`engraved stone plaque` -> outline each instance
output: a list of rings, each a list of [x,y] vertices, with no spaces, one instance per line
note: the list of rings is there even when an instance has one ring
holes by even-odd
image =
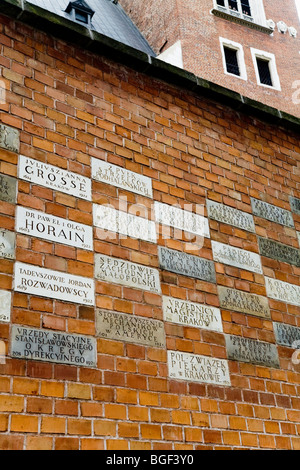
[[[291,212],[276,206],[254,198],[251,198],[251,202],[253,214],[259,217],[264,218],[270,221],[283,225],[290,227],[294,227],[294,223],[293,218]]]
[[[257,273],[262,274],[263,272],[261,264],[260,255],[252,252],[228,245],[214,241],[212,241],[212,245],[213,257],[215,261]]]
[[[44,239],[49,241],[71,246],[87,250],[93,250],[93,228],[89,226],[41,212],[19,206],[18,205],[16,212],[16,231],[34,237]]]
[[[274,329],[276,340],[277,343],[284,346],[291,347],[295,347],[299,348],[300,344],[300,328],[288,324],[273,322]],[[294,342],[298,342],[294,345],[293,344]]]
[[[283,281],[267,277],[265,277],[267,296],[273,299],[291,304],[293,305],[300,306],[300,286],[287,283]]]
[[[290,196],[290,204],[292,211],[293,212],[299,215],[300,215],[300,199]]]
[[[229,206],[212,201],[207,199],[206,202],[208,214],[208,217],[219,222],[231,225],[238,228],[255,233],[255,226],[253,216],[250,214],[236,209]]]
[[[10,321],[11,303],[11,293],[10,291],[0,290],[0,321],[4,322],[8,322]]]
[[[221,315],[219,309],[215,307],[192,302],[166,296],[163,296],[163,308],[164,320],[166,321],[184,325],[194,327],[210,330],[222,332],[223,330]]]
[[[14,259],[15,257],[15,233],[4,229],[0,230],[0,257],[6,258],[9,259]]]
[[[297,233],[298,243],[300,247],[300,232],[296,232]]]
[[[144,290],[159,294],[161,291],[159,273],[157,269],[139,264],[134,263],[124,260],[100,254],[95,254],[95,278],[106,282],[110,282]]]
[[[12,325],[11,340],[11,357],[25,359],[59,363],[85,367],[96,367],[97,363],[97,353],[96,338],[77,334],[27,327],[16,325]]]
[[[182,230],[182,231],[192,233],[201,236],[209,238],[210,236],[208,221],[206,218],[198,214],[173,206],[158,202],[155,202],[154,205],[155,214],[155,218],[156,222],[161,224],[166,225]]]
[[[168,350],[168,361],[169,377],[173,379],[186,380],[184,381],[206,383],[226,386],[231,385],[228,364],[227,360],[183,352]]]
[[[0,200],[13,204],[17,203],[16,202],[17,194],[17,179],[6,175],[0,174]]]
[[[300,266],[300,250],[296,248],[276,242],[272,240],[263,238],[258,236],[259,248],[260,252],[262,256],[268,257],[279,261],[288,263],[294,265],[298,267]]]
[[[227,335],[225,336],[228,359],[233,360],[255,364],[275,368],[279,368],[279,361],[277,348],[275,344],[255,340],[238,336]]]
[[[108,206],[93,204],[93,215],[94,225],[101,229],[118,233],[126,237],[128,236],[134,238],[144,240],[149,242],[156,243],[156,231],[155,222],[129,213],[117,210]]]
[[[166,346],[164,326],[163,322],[156,320],[138,316],[100,309],[96,309],[96,335],[102,338],[104,338],[134,343],[159,348],[165,348]]]
[[[98,181],[112,185],[123,189],[129,191],[151,198],[153,197],[152,188],[152,180],[148,177],[145,176],[101,160],[94,158],[91,159],[92,171],[92,178]]]
[[[18,153],[19,151],[19,144],[20,146],[19,137],[19,131],[16,129],[7,126],[2,124],[0,124],[0,147],[13,152]]]
[[[15,264],[15,274],[14,287],[15,291],[46,297],[79,304],[94,305],[95,301],[94,288],[94,280],[92,279],[51,270],[17,262]]]
[[[253,294],[230,288],[222,286],[218,286],[218,291],[220,304],[221,308],[225,309],[253,315],[265,318],[270,318],[270,311],[267,298],[259,295]]]
[[[33,183],[83,199],[91,201],[91,179],[80,174],[68,171],[52,165],[35,160],[31,158],[20,155],[19,160],[19,170],[18,174],[20,179]]]
[[[159,246],[158,248],[160,267],[165,270],[190,277],[214,283],[216,282],[216,277],[214,264],[212,261],[192,255],[162,247]]]

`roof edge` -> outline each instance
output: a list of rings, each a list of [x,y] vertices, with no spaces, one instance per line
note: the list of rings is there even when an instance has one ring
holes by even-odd
[[[296,132],[300,133],[300,118],[254,100],[214,83],[196,76],[192,73],[162,61],[147,54],[85,27],[65,18],[29,3],[25,0],[1,0],[0,7],[0,13],[34,27],[38,24],[39,29],[59,38],[80,46],[92,52],[117,61],[135,70],[166,82],[172,85],[179,86],[200,96],[211,99],[234,109],[272,124],[278,125]]]

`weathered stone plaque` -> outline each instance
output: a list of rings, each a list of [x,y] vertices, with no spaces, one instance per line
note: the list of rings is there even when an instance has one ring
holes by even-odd
[[[128,261],[100,254],[95,254],[95,278],[102,281],[115,283],[156,293],[161,293],[159,272],[157,269]]]
[[[218,286],[218,291],[220,304],[221,308],[225,309],[253,315],[265,318],[270,318],[270,311],[267,298],[260,295],[253,294],[230,288],[223,286]]]
[[[300,215],[300,199],[290,196],[290,204],[292,211],[293,212],[299,215]]]
[[[0,230],[0,257],[6,258],[9,259],[14,259],[15,257],[15,233],[4,229]]]
[[[300,232],[296,232],[297,233],[298,243],[300,247]]]
[[[276,340],[277,343],[284,346],[291,347],[295,347],[299,348],[300,344],[300,328],[288,324],[273,322],[274,329]],[[294,342],[298,342],[294,345],[293,344]]]
[[[11,293],[10,291],[0,290],[0,321],[4,322],[8,322],[10,321],[11,303]]]
[[[245,362],[268,367],[279,368],[279,360],[277,348],[275,344],[255,340],[238,336],[229,335],[225,335],[227,352],[228,359],[243,362]]]
[[[213,257],[215,261],[257,273],[261,274],[263,273],[260,256],[258,254],[235,247],[214,241],[212,241],[212,245]]]
[[[251,232],[255,233],[255,226],[253,216],[250,214],[242,211],[223,204],[212,201],[207,199],[206,202],[208,214],[208,217],[219,222],[231,225],[238,228]]]
[[[37,266],[16,262],[15,269],[14,290],[28,294],[51,298],[74,303],[89,305],[94,305],[95,301],[94,280],[92,279],[61,272],[38,267]]]
[[[165,225],[179,229],[183,231],[195,234],[201,236],[209,238],[210,234],[208,220],[204,217],[202,215],[196,214],[187,210],[184,210],[178,207],[169,205],[155,201],[154,205],[155,217],[156,222]]]
[[[80,198],[91,201],[91,179],[80,174],[68,171],[52,165],[35,160],[31,158],[20,155],[19,160],[19,170],[18,174],[20,179],[46,187],[58,191]]]
[[[156,229],[155,222],[126,212],[120,211],[108,206],[93,204],[93,217],[94,225],[100,229],[118,233],[126,237],[130,237],[143,240],[154,243],[156,243]]]
[[[214,264],[212,261],[192,255],[162,247],[158,247],[159,251],[158,250],[159,257],[160,267],[165,270],[190,277],[214,283],[216,282],[216,277]]]
[[[222,332],[223,330],[221,315],[219,309],[215,307],[170,297],[166,296],[163,296],[163,310],[164,320],[169,322],[205,329]]]
[[[300,267],[300,250],[296,248],[276,242],[272,240],[264,238],[258,236],[259,248],[261,255],[276,260],[288,263]]]
[[[273,299],[281,301],[293,305],[300,306],[300,286],[291,284],[283,281],[267,277],[265,277],[267,296]]]
[[[91,159],[92,171],[92,178],[98,181],[112,185],[123,189],[129,191],[151,198],[153,197],[152,186],[152,182],[151,178],[145,176],[101,160],[94,158]]]
[[[38,329],[16,325],[12,325],[11,338],[11,357],[18,358],[59,363],[85,367],[96,367],[97,363],[97,353],[96,338],[72,333],[61,332],[43,329]]]
[[[228,364],[227,360],[210,357],[177,351],[168,350],[168,361],[169,377],[175,379],[183,380],[191,382],[198,382],[205,383],[228,386],[231,385]]]
[[[124,341],[158,348],[165,348],[166,344],[164,326],[164,322],[139,316],[122,313],[100,309],[96,309],[96,335],[102,338]]]
[[[283,225],[290,227],[294,227],[294,223],[293,218],[291,212],[276,206],[254,198],[251,198],[251,202],[253,214],[259,217],[264,218],[270,221]]]
[[[20,146],[19,137],[19,131],[16,129],[7,126],[2,124],[0,124],[0,147],[13,152],[18,153],[19,151],[19,144]]]
[[[17,203],[16,202],[17,194],[17,179],[6,175],[0,174],[0,200],[13,204]]]
[[[93,228],[89,226],[34,210],[18,206],[16,212],[16,231],[33,237],[47,240],[53,242],[71,246],[87,250],[93,250]]]

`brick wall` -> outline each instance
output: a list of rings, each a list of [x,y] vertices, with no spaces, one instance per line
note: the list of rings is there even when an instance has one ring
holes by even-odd
[[[219,307],[218,286],[225,286],[249,293],[266,296],[266,275],[299,286],[299,267],[262,257],[263,275],[214,261],[216,284],[160,269],[158,257],[158,244],[213,261],[211,240],[259,253],[257,235],[299,248],[296,231],[300,231],[300,218],[293,212],[294,227],[290,228],[255,216],[256,234],[210,219],[210,236],[198,250],[176,229],[167,240],[161,234],[157,243],[117,236],[103,240],[99,231],[94,227],[94,252],[76,248],[17,233],[15,260],[1,258],[0,290],[12,292],[11,322],[0,322],[0,340],[6,344],[5,364],[0,364],[0,449],[217,449],[224,448],[299,449],[300,404],[299,399],[299,366],[291,360],[294,349],[276,344],[273,321],[300,327],[298,307],[269,298],[270,319],[221,309],[222,333],[164,321],[166,348],[96,337],[95,310],[99,308],[162,321],[162,296],[158,294],[95,279],[95,307],[14,291],[13,275],[16,262],[94,279],[94,255],[102,254],[159,269],[161,285],[163,295]],[[92,184],[93,203],[119,207],[119,200],[127,198],[127,210],[135,204],[150,209],[154,200],[170,205],[191,204],[194,212],[201,205],[207,218],[206,198],[251,214],[250,196],[290,211],[289,196],[299,197],[299,136],[235,112],[228,108],[133,71],[1,16],[1,77],[6,87],[6,101],[1,106],[0,123],[18,131],[20,136],[19,152],[0,148],[0,172],[18,180],[17,203],[0,200],[1,227],[14,232],[16,205],[93,226],[92,202],[38,185],[18,178],[18,154],[91,178],[91,158],[104,160],[152,179],[153,200],[94,180]],[[270,343],[279,351],[280,368],[228,360],[231,385],[226,386],[175,379],[168,375],[167,351],[171,350],[227,360],[225,336],[229,334]],[[97,338],[97,367],[85,367],[10,357],[12,324]]]

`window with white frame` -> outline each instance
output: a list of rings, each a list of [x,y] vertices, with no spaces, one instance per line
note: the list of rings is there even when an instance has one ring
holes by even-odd
[[[299,19],[300,22],[300,0],[295,0],[296,7]]]
[[[245,65],[243,48],[241,44],[232,41],[224,38],[220,38],[220,43],[223,63],[224,73],[233,76],[235,76],[242,79],[247,80],[246,68]]]
[[[274,54],[252,48],[251,47],[251,52],[255,71],[256,75],[257,82],[260,86],[281,90],[280,82],[276,66],[275,56]]]
[[[266,26],[266,19],[262,0],[214,0],[215,8],[220,12],[230,16],[237,19],[244,20],[247,22],[251,22],[259,25]]]

